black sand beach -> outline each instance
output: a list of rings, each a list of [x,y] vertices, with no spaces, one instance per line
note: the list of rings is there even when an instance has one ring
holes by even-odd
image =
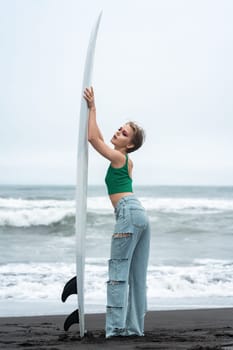
[[[220,309],[181,310],[163,311],[151,311],[147,313],[145,323],[145,337],[140,337],[116,338],[105,340],[104,329],[105,314],[88,314],[86,317],[86,326],[88,330],[87,336],[80,340],[77,330],[78,325],[73,325],[67,333],[63,329],[64,315],[58,316],[13,317],[8,317],[0,318],[0,348],[5,350],[26,349],[40,350],[44,349],[51,350],[59,350],[84,349],[88,350],[103,349],[171,349],[208,350],[212,349],[233,350],[233,308],[224,308]]]

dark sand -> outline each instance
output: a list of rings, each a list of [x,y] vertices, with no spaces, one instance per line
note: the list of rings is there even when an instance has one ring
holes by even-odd
[[[220,309],[183,310],[175,311],[158,311],[148,312],[145,321],[145,337],[121,337],[105,340],[104,328],[105,314],[94,314],[86,316],[86,327],[89,333],[81,340],[77,333],[78,325],[73,325],[68,332],[63,331],[63,323],[66,316],[12,317],[0,318],[0,348],[5,350],[9,349],[58,350],[82,349],[91,350],[109,349],[113,350],[118,349],[181,349],[204,350],[216,349],[233,350],[233,308],[224,308]]]

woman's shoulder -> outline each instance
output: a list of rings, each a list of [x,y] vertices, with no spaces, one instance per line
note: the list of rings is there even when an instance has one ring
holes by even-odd
[[[114,160],[114,161],[111,162],[111,166],[114,168],[118,168],[123,167],[126,163],[127,161],[128,163],[128,158],[122,153],[119,151],[114,151],[116,152],[116,156]]]

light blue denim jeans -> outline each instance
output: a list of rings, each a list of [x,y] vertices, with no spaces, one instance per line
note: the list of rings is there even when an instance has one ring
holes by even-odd
[[[144,319],[147,307],[146,296],[146,281],[150,240],[150,227],[147,215],[139,200],[133,194],[120,199],[115,209],[116,222],[111,244],[111,256],[109,262],[109,280],[107,283],[107,297],[106,320],[106,338],[119,335],[124,336],[135,335],[144,336]]]

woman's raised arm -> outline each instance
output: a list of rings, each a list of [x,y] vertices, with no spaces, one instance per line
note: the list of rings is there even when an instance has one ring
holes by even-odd
[[[104,141],[104,139],[96,121],[96,108],[95,103],[94,92],[93,87],[89,88],[86,88],[84,92],[84,98],[86,99],[89,110],[88,129],[88,140],[92,145],[100,154],[114,163],[119,161],[122,157],[122,154],[118,151],[113,149],[107,145]]]

